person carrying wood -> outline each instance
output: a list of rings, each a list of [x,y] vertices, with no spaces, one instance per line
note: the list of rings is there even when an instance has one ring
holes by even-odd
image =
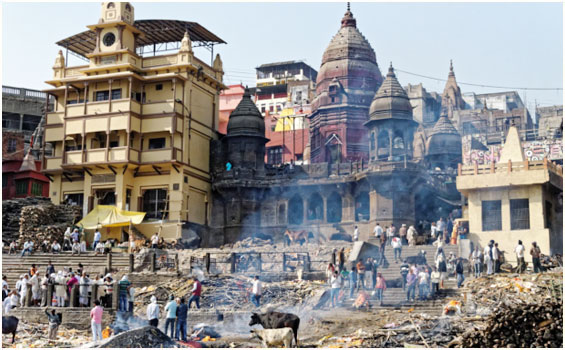
[[[61,323],[61,318],[58,313],[57,315],[54,308],[52,309],[50,314],[47,309],[46,311],[45,309],[45,314],[47,315],[49,328],[48,329],[48,337],[49,341],[56,341],[58,328]]]

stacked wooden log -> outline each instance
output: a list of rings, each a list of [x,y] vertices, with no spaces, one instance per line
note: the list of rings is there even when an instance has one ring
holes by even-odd
[[[80,206],[62,205],[54,205],[50,203],[36,205],[26,206],[21,209],[18,243],[22,245],[25,241],[29,240],[33,241],[37,250],[44,240],[51,242],[56,240],[62,243],[64,233],[66,228],[78,222],[82,214],[82,209]]]
[[[5,244],[8,245],[13,241],[18,239],[20,230],[20,221],[21,211],[23,207],[33,205],[46,205],[50,203],[50,199],[45,197],[29,197],[27,198],[21,198],[2,201],[2,239]]]
[[[519,306],[513,303],[506,303],[497,308],[489,317],[485,328],[476,332],[469,332],[464,335],[461,342],[462,347],[469,348],[476,348],[489,347],[498,348],[503,347],[520,348],[541,347],[562,348],[563,342],[563,305],[558,299],[542,303],[533,303]]]

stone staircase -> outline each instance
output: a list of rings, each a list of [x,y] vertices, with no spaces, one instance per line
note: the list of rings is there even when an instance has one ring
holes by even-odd
[[[33,263],[37,266],[42,278],[50,259],[51,260],[57,272],[65,267],[70,267],[74,270],[78,269],[78,264],[82,263],[84,269],[92,277],[99,273],[104,273],[108,260],[107,255],[100,255],[96,256],[93,252],[81,253],[81,256],[76,255],[72,256],[70,252],[64,252],[60,254],[38,253],[21,257],[19,254],[15,255],[2,254],[2,274],[7,276],[9,285],[13,288],[20,275],[28,273]],[[129,271],[129,256],[125,253],[112,253],[112,270],[116,270],[118,275],[120,275]]]
[[[384,293],[383,302],[383,307],[389,309],[407,310],[413,308],[421,312],[436,314],[441,312],[441,306],[445,304],[445,300],[443,300],[459,294],[455,276],[449,276],[444,284],[444,289],[440,289],[438,298],[434,300],[410,302],[406,302],[406,292],[401,289],[401,282],[400,267],[403,261],[394,262],[394,250],[388,244],[385,250],[385,257],[389,264],[388,268],[383,268],[379,267],[376,271],[381,273],[387,282],[387,289]],[[426,261],[429,266],[435,266],[434,258],[437,248],[431,245],[419,245],[413,247],[407,246],[403,246],[401,256],[402,260],[409,257],[416,257],[422,251],[426,251]],[[451,253],[458,255],[458,245],[448,245],[444,247],[444,251],[447,257]],[[349,305],[353,304],[354,299],[347,298],[344,304]],[[378,241],[374,238],[371,238],[368,242],[379,246]],[[365,285],[369,287],[371,282],[367,275],[365,278]],[[381,308],[375,300],[372,300],[373,308]],[[349,298],[349,289],[346,281],[346,294]],[[416,288],[416,300],[419,296],[417,286]],[[350,262],[346,266],[349,271]]]

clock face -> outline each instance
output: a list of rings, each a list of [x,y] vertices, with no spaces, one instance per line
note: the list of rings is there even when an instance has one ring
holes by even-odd
[[[110,46],[114,44],[115,40],[115,35],[112,33],[107,33],[103,38],[103,42],[105,46]]]

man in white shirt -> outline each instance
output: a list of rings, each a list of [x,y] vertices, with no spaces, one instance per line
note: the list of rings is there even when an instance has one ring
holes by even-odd
[[[159,237],[159,236],[156,232],[152,237],[151,241],[152,243],[152,248],[155,249],[158,247]]]
[[[338,300],[339,292],[341,287],[342,281],[341,277],[336,270],[330,280],[331,288],[331,303],[332,307],[336,307]]]
[[[51,246],[51,251],[53,254],[57,254],[61,252],[61,245],[56,241],[55,240]]]
[[[495,241],[491,240],[488,245],[484,248],[484,252],[483,253],[484,259],[487,265],[487,275],[489,275],[493,274],[494,260],[494,254],[493,249],[494,251],[494,242]]]
[[[260,307],[260,300],[262,292],[262,286],[260,281],[259,280],[259,276],[255,276],[253,282],[252,293],[251,300],[256,307]]]
[[[150,298],[151,302],[147,307],[146,313],[148,321],[150,326],[156,327],[158,326],[159,316],[159,306],[157,303],[157,299],[154,295]]]
[[[101,239],[101,234],[98,229],[97,229],[95,233],[94,234],[94,241],[92,245],[93,250],[95,250],[97,246]]]
[[[373,233],[375,237],[379,237],[383,234],[383,230],[379,223],[376,223],[376,226],[374,228]]]
[[[353,241],[358,241],[359,237],[359,231],[358,226],[355,226],[354,234],[353,237]]]
[[[517,268],[517,272],[522,274],[525,270],[525,258],[524,260],[525,252],[525,248],[523,245],[521,240],[519,240],[515,250],[516,255],[518,264]]]
[[[418,275],[419,283],[418,288],[419,286],[419,296],[420,300],[427,300],[428,296],[428,283],[429,285],[428,278],[428,274],[423,268],[422,272],[421,270]]]

